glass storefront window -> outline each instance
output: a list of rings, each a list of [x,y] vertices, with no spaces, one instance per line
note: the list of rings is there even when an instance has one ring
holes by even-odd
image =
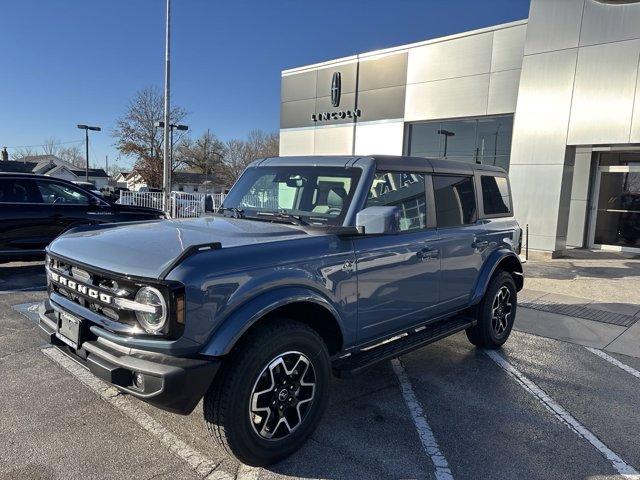
[[[406,151],[408,155],[436,158],[443,158],[472,163],[478,163],[499,166],[508,170],[510,157],[513,123],[513,115],[442,121],[433,121],[408,124],[408,138]]]
[[[594,243],[602,245],[613,245],[636,248],[640,248],[640,171],[631,171],[627,172],[601,172],[598,201]]]

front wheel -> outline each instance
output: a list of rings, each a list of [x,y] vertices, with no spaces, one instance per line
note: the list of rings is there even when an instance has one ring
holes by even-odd
[[[243,463],[254,466],[266,466],[284,458],[298,449],[316,428],[328,402],[328,385],[330,374],[330,362],[326,347],[316,332],[304,324],[284,320],[255,329],[225,362],[220,374],[204,398],[204,415],[209,431],[217,442]]]
[[[517,290],[512,275],[502,270],[493,277],[482,300],[476,308],[477,325],[466,330],[467,337],[471,343],[481,348],[496,349],[505,343],[509,336],[513,327],[517,306]]]

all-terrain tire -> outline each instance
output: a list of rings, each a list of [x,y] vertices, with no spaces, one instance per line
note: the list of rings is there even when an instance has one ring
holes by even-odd
[[[307,325],[287,319],[279,319],[254,329],[244,338],[224,362],[219,373],[204,398],[203,407],[204,418],[211,435],[226,451],[247,465],[256,466],[266,466],[283,459],[298,449],[315,430],[328,403],[328,392],[331,367],[327,349],[321,337]],[[265,432],[264,427],[269,428],[268,420],[260,426],[256,424],[252,401],[255,393],[269,383],[290,381],[286,388],[296,381],[294,375],[287,376],[286,361],[301,366],[295,369],[298,377],[305,366],[304,361],[297,360],[294,354],[287,352],[296,352],[311,363],[312,369],[307,367],[304,374],[305,378],[297,381],[298,391],[305,391],[305,399],[309,394],[311,387],[299,385],[315,382],[312,399],[296,410],[286,404],[279,410],[275,410],[275,415],[288,412],[295,417],[290,423],[302,417],[298,425],[282,438],[275,437],[289,430],[289,423],[281,423],[276,432]],[[266,399],[271,408],[271,400],[279,402],[278,393],[283,393],[280,386],[273,390],[273,396],[260,394],[258,399],[261,403]],[[264,417],[278,420],[277,416],[269,417],[270,413],[259,412]],[[265,438],[261,434],[273,434],[274,438]]]
[[[495,349],[503,345],[510,335],[515,319],[517,307],[517,289],[512,275],[505,271],[499,271],[492,278],[481,302],[476,306],[474,311],[477,321],[476,325],[466,330],[467,337],[472,344],[480,348]]]

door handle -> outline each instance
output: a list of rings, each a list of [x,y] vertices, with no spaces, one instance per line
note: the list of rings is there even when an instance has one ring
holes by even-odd
[[[472,248],[477,249],[481,249],[486,248],[489,244],[489,242],[487,241],[481,241],[475,240],[472,244]]]
[[[419,260],[427,260],[434,259],[438,258],[439,254],[439,250],[434,248],[429,247],[425,247],[425,248],[419,250],[416,254]]]

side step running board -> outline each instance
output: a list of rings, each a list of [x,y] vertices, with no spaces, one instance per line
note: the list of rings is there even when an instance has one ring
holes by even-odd
[[[354,376],[371,366],[409,352],[476,325],[476,319],[466,316],[457,316],[433,323],[408,332],[399,339],[388,342],[384,342],[376,347],[361,351],[344,358],[334,360],[332,367],[335,375],[342,378]]]

